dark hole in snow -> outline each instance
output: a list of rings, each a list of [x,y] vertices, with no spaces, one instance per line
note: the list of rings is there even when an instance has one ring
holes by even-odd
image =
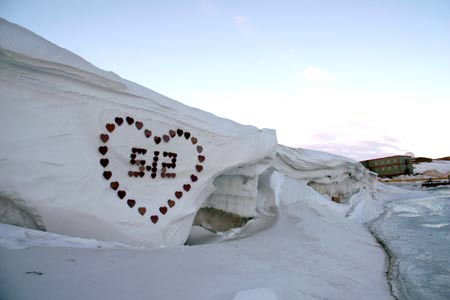
[[[24,200],[16,198],[10,198],[0,194],[0,223],[8,224],[18,226],[39,230],[45,231],[45,227],[40,217],[34,210],[30,208],[26,205]]]
[[[201,208],[196,214],[190,236],[185,245],[195,245],[213,243],[223,240],[223,234],[233,229],[237,229],[245,225],[249,221],[253,219],[249,217],[242,217],[238,215],[213,208]]]
[[[213,208],[207,208],[202,208],[198,211],[196,216],[194,220],[194,225],[198,225],[204,227],[204,228],[213,232],[222,232],[227,231],[233,228],[241,227],[247,223],[252,218],[248,217],[242,217],[238,215]]]

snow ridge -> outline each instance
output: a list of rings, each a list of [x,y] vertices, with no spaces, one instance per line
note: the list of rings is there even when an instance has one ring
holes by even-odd
[[[100,70],[76,55],[51,43],[29,31],[2,19],[0,23],[0,87],[2,91],[0,121],[0,169],[0,196],[18,205],[14,214],[31,216],[33,222],[51,232],[107,241],[115,241],[132,245],[153,247],[182,245],[188,237],[194,219],[200,208],[211,208],[246,218],[256,218],[272,215],[279,204],[277,178],[287,176],[308,185],[327,197],[340,197],[344,203],[353,195],[372,186],[375,177],[358,163],[349,159],[316,151],[289,148],[277,144],[276,131],[242,125],[187,106],[127,81],[112,73]],[[10,208],[0,207],[0,211],[12,212]],[[165,177],[172,171],[175,177]]]

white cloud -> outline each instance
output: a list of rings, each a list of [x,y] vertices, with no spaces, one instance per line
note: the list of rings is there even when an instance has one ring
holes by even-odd
[[[245,26],[249,24],[249,20],[248,17],[244,16],[233,16],[232,19],[234,24],[238,26]]]
[[[335,85],[336,81],[336,80],[335,76],[331,73],[324,69],[312,66],[311,66],[302,70],[299,74],[303,81],[308,85]]]
[[[358,160],[362,160],[385,156],[403,154],[407,151],[398,139],[388,136],[383,136],[379,129],[363,124],[352,122],[339,124],[337,123],[332,128],[322,132],[318,132],[310,134],[311,138],[311,142],[303,142],[298,146],[305,148],[318,150],[337,154],[349,157]]]
[[[255,89],[227,90],[212,90],[179,97],[194,106],[241,123],[276,129],[279,142],[289,146],[311,148],[351,157],[358,160],[393,154],[403,154],[408,151],[412,151],[418,156],[447,157],[450,141],[441,137],[443,132],[438,129],[448,127],[448,109],[416,109],[419,103],[424,103],[425,99],[412,95],[400,95],[358,91],[353,89],[345,89],[337,85],[331,86],[299,86],[297,82],[292,82],[292,89],[273,89],[262,87]],[[304,74],[311,81],[320,81],[333,75],[322,69],[306,68]]]
[[[252,34],[250,33],[254,32],[254,27],[250,19],[246,16],[238,15],[240,16],[234,16],[232,17],[232,21],[235,26],[240,33],[245,35]]]

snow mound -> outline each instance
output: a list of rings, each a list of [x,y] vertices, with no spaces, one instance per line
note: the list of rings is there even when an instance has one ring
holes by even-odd
[[[25,249],[32,247],[51,247],[74,248],[118,249],[125,248],[131,248],[130,246],[115,242],[104,242],[91,239],[86,239],[68,236],[20,227],[4,224],[0,224],[0,248],[12,250]]]
[[[274,167],[279,171],[293,178],[303,181],[321,193],[331,197],[336,196],[346,201],[353,195],[357,193],[362,189],[373,186],[376,179],[376,175],[370,172],[359,163],[351,159],[340,156],[313,150],[301,149],[295,149],[280,145],[274,160]]]
[[[258,288],[256,289],[246,290],[238,292],[236,295],[233,299],[234,300],[279,300],[278,294],[272,289],[268,288]]]
[[[270,158],[276,149],[276,136],[274,130],[261,130],[252,126],[244,126],[183,105],[98,69],[71,53],[14,24],[0,20],[0,87],[2,91],[0,121],[0,196],[14,203],[17,215],[29,215],[39,228],[53,232],[108,241],[117,241],[133,245],[160,246],[173,246],[182,244],[187,239],[195,214],[215,188],[213,184],[215,178],[230,170]]]
[[[31,248],[26,251],[12,251],[0,249],[2,268],[0,275],[0,289],[5,299],[93,299],[99,298],[112,299],[193,299],[197,300],[226,299],[390,299],[389,289],[385,276],[385,258],[383,250],[364,227],[343,217],[345,205],[334,203],[304,183],[275,171],[269,180],[274,189],[275,202],[279,205],[275,222],[268,228],[255,234],[252,228],[263,218],[257,217],[240,229],[225,234],[227,238],[235,234],[237,239],[227,242],[199,246],[146,249],[126,248],[114,250],[50,247],[61,241],[44,237],[51,234],[42,232],[45,248],[23,245]],[[38,272],[44,275],[34,280],[25,272]],[[80,289],[74,282],[95,282]],[[81,244],[90,245],[85,240]],[[54,289],[56,281],[59,287]]]
[[[350,159],[315,151],[278,146],[274,130],[245,126],[184,105],[157,93],[123,79],[113,73],[102,71],[76,55],[53,44],[25,29],[0,19],[0,87],[2,91],[0,119],[0,199],[0,221],[82,238],[119,242],[131,245],[152,247],[181,245],[187,240],[194,220],[200,209],[209,208],[247,218],[271,217],[280,203],[280,177],[288,176],[296,181],[304,183],[329,198],[337,196],[346,201],[356,194],[372,187],[375,176],[358,163]]]
[[[433,171],[433,170],[441,174],[445,175],[450,174],[450,161],[440,160],[435,160],[431,162],[424,162],[417,164],[414,165],[414,172],[417,173],[424,173],[428,171]]]

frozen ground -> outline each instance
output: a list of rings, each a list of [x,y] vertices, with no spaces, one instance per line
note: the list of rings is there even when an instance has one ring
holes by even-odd
[[[386,212],[371,225],[371,229],[384,244],[391,258],[389,276],[392,281],[393,290],[398,299],[409,299],[413,300],[428,299],[442,300],[450,298],[450,261],[449,257],[450,233],[450,189],[446,187],[437,187],[429,190],[425,193],[421,192],[412,193],[408,199],[391,202],[388,206]]]

